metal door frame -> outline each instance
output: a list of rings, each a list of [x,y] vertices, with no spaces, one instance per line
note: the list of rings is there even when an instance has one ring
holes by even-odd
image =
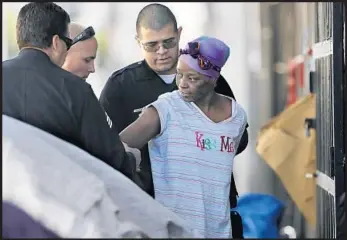
[[[339,200],[346,187],[345,180],[345,162],[346,144],[345,140],[346,126],[346,103],[345,94],[346,90],[345,67],[344,59],[345,54],[344,41],[344,24],[346,20],[344,13],[344,3],[338,2],[324,4],[331,4],[332,11],[322,12],[322,17],[317,10],[316,17],[318,27],[326,27],[332,34],[321,41],[314,43],[313,52],[317,63],[321,63],[316,74],[316,79],[317,86],[314,88],[317,95],[317,172],[317,237],[328,238],[336,238],[337,234],[345,230],[339,223],[336,212]],[[330,13],[332,14],[332,19],[325,20],[329,23],[319,21]],[[331,77],[327,83],[326,78],[325,71],[331,71]],[[320,61],[320,59],[330,57],[331,61]],[[330,153],[326,152],[328,146],[330,149]],[[332,119],[328,115],[332,113]],[[316,3],[320,5],[325,3]]]

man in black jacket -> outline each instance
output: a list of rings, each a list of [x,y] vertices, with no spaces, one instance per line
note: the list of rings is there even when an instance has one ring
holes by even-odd
[[[159,4],[149,4],[141,10],[138,16],[136,24],[137,35],[136,38],[145,59],[145,60],[135,63],[113,73],[107,82],[101,94],[99,101],[116,126],[119,132],[136,120],[142,108],[156,100],[163,93],[172,91],[178,89],[175,82],[176,66],[178,58],[178,45],[182,29],[177,27],[176,19],[170,9],[163,5]],[[154,197],[153,183],[150,163],[147,145],[141,149],[140,177],[147,193]],[[216,92],[235,98],[228,84],[221,75],[217,82]],[[231,207],[236,206],[236,200],[237,192],[233,176],[230,191],[230,199]],[[242,152],[246,147],[248,143],[248,134],[246,130],[242,138],[238,151],[238,153]]]
[[[3,75],[3,114],[7,115],[40,128],[87,151],[132,179],[135,173],[135,160],[132,155],[127,154],[111,121],[100,105],[90,85],[80,78],[61,68],[68,50],[72,44],[72,40],[68,38],[68,25],[70,21],[69,15],[60,7],[53,3],[45,3],[33,2],[22,7],[19,13],[17,21],[17,41],[20,51],[18,56],[2,63]]]

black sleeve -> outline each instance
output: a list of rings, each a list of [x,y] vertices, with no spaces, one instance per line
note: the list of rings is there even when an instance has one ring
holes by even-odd
[[[221,74],[219,78],[218,78],[215,90],[217,93],[222,94],[226,96],[228,96],[236,100],[235,96],[229,85],[225,79]],[[231,176],[231,182],[230,191],[229,195],[230,207],[233,208],[237,206],[237,201],[238,193],[235,182],[233,174]],[[248,122],[240,141],[237,151],[236,155],[239,154],[244,151],[248,144],[248,130],[247,132]]]
[[[215,86],[215,91],[218,93],[226,96],[231,97],[236,100],[235,96],[229,85],[225,79],[222,75],[220,75],[217,81],[216,88]]]
[[[97,157],[115,169],[121,172],[132,180],[136,169],[136,161],[133,155],[126,153],[117,131],[113,127],[113,123],[108,120],[106,114],[100,105],[93,91],[89,85],[85,94],[83,110],[81,118],[81,138],[85,149],[89,151],[93,155]]]
[[[239,154],[245,150],[248,144],[248,132],[246,128],[242,136],[237,150],[236,155]]]
[[[216,86],[215,91],[220,94],[231,97],[236,100],[234,94],[229,85],[225,79],[221,74],[219,78],[218,78]],[[236,154],[239,154],[245,150],[248,144],[248,134],[247,127],[248,129],[248,124],[247,122],[246,128],[243,134]]]
[[[124,115],[120,110],[121,108],[122,110],[122,91],[121,82],[116,78],[122,77],[122,75],[118,75],[112,74],[106,83],[101,93],[99,100],[100,103],[103,108],[107,113],[111,119],[117,132],[120,133],[126,126]]]

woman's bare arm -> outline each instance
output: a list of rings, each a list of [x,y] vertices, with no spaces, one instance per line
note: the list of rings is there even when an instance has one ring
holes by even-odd
[[[137,120],[135,121],[120,133],[120,138],[122,142],[126,143],[129,147],[134,148],[140,149],[153,138],[160,133],[160,119],[157,111],[152,105],[151,107],[145,108]]]

